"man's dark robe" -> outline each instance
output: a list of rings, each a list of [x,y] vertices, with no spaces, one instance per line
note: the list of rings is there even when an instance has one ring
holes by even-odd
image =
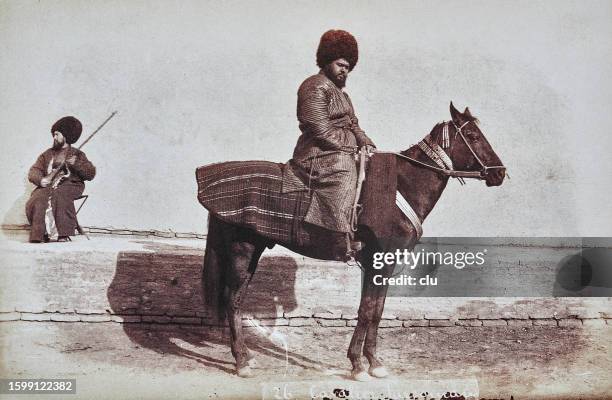
[[[349,96],[321,72],[304,80],[298,91],[297,117],[300,123],[299,127],[302,133],[299,139],[290,162],[291,169],[313,192],[312,202],[305,218],[306,222],[328,229],[341,232],[350,232],[350,217],[356,190],[357,173],[355,155],[359,147],[374,144],[359,126]]]
[[[29,171],[28,178],[36,187],[26,205],[26,215],[31,226],[30,241],[43,241],[45,233],[50,235],[54,232],[47,232],[47,224],[45,220],[45,214],[50,204],[58,236],[73,236],[77,225],[76,212],[73,201],[84,192],[84,181],[94,179],[96,169],[81,150],[70,147],[57,150],[51,148],[41,154]],[[63,161],[73,155],[77,157],[73,166],[68,167],[69,174],[55,189],[50,186],[41,187],[41,180],[51,172],[53,168],[57,168]]]

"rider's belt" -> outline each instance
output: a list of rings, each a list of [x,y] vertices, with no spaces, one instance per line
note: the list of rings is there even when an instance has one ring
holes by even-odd
[[[333,119],[330,120],[331,125],[332,125],[336,128],[351,128],[353,123],[349,115],[343,115],[345,116],[339,118]]]

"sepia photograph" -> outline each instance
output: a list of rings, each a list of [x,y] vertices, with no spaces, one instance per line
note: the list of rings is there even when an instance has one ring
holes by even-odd
[[[0,389],[1,399],[310,399],[427,400],[612,399],[612,112],[612,2],[606,0],[378,1],[182,0],[0,0],[0,135],[4,148],[0,202]]]

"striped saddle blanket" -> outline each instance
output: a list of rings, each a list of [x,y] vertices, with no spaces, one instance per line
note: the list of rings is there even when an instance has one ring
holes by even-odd
[[[262,235],[276,241],[287,243],[301,241],[299,236],[303,233],[301,226],[311,201],[311,196],[309,190],[283,190],[283,169],[287,165],[265,161],[231,161],[202,166],[196,169],[196,177],[198,188],[198,200],[209,212],[225,222],[250,228]]]

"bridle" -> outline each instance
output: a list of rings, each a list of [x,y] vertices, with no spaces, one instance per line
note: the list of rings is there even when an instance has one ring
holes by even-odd
[[[465,136],[462,130],[470,121],[465,122],[461,127],[457,127],[454,121],[452,121],[453,125],[456,129],[455,136],[460,135],[464,143],[470,151],[475,160],[477,161],[480,166],[480,171],[476,171],[480,173],[479,179],[486,179],[488,174],[489,170],[500,169],[506,170],[506,168],[504,165],[488,166],[484,164],[484,163],[476,153],[472,147],[470,143]]]
[[[442,133],[442,147],[432,139],[432,133],[428,134],[424,139],[420,141],[417,145],[436,165],[432,165],[403,154],[395,152],[374,150],[375,153],[392,154],[402,159],[406,159],[412,163],[445,176],[457,178],[463,184],[465,183],[463,178],[470,178],[482,180],[486,179],[490,170],[501,169],[506,169],[504,165],[491,166],[487,166],[476,153],[462,130],[470,123],[476,121],[468,121],[458,127],[453,120],[449,122],[443,122]],[[444,149],[450,148],[449,127],[450,122],[454,126],[455,132],[453,140],[459,135],[480,167],[479,171],[468,171],[456,170],[453,165],[452,161]],[[414,228],[417,242],[422,237],[423,231],[422,222],[421,218],[410,203],[406,200],[400,191],[396,189],[396,196],[395,203],[404,216],[409,220]],[[361,187],[361,180],[365,178],[365,173],[366,149],[362,148],[359,153],[360,157],[360,170],[358,184],[357,198],[359,198]],[[358,205],[356,198],[353,210],[352,219],[351,223],[354,231],[357,231]]]
[[[487,166],[476,153],[465,136],[463,130],[467,125],[474,121],[467,121],[458,127],[453,120],[448,122],[444,122],[443,131],[442,147],[433,141],[430,134],[420,141],[417,145],[437,166],[429,164],[405,155],[401,153],[384,151],[374,151],[380,153],[393,154],[400,158],[405,159],[415,164],[436,172],[443,175],[456,178],[464,185],[464,178],[470,178],[482,180],[486,179],[490,170],[501,169],[506,169],[504,165]],[[480,167],[479,171],[469,171],[455,170],[453,166],[450,158],[443,148],[450,148],[450,142],[448,138],[448,126],[451,122],[455,129],[454,139],[459,135]]]
[[[486,179],[490,170],[501,169],[506,170],[504,165],[487,166],[476,153],[465,136],[463,130],[471,121],[464,122],[459,128],[453,120],[449,122],[443,122],[442,133],[442,147],[432,139],[432,133],[428,135],[416,145],[437,165],[432,165],[398,152],[374,150],[374,153],[392,154],[402,159],[406,159],[412,163],[445,176],[457,178],[461,184],[465,183],[464,178],[470,178],[482,180]],[[455,132],[453,140],[459,135],[480,167],[479,171],[470,171],[456,170],[451,159],[444,149],[450,148],[449,127],[450,122],[454,126]],[[419,240],[423,233],[421,218],[400,192],[396,190],[396,205],[400,210],[411,222],[415,230],[417,240]],[[356,231],[359,211],[358,199],[361,191],[361,184],[365,178],[365,164],[368,152],[363,146],[358,154],[360,167],[357,190],[357,194],[353,208],[351,223],[353,231]]]

